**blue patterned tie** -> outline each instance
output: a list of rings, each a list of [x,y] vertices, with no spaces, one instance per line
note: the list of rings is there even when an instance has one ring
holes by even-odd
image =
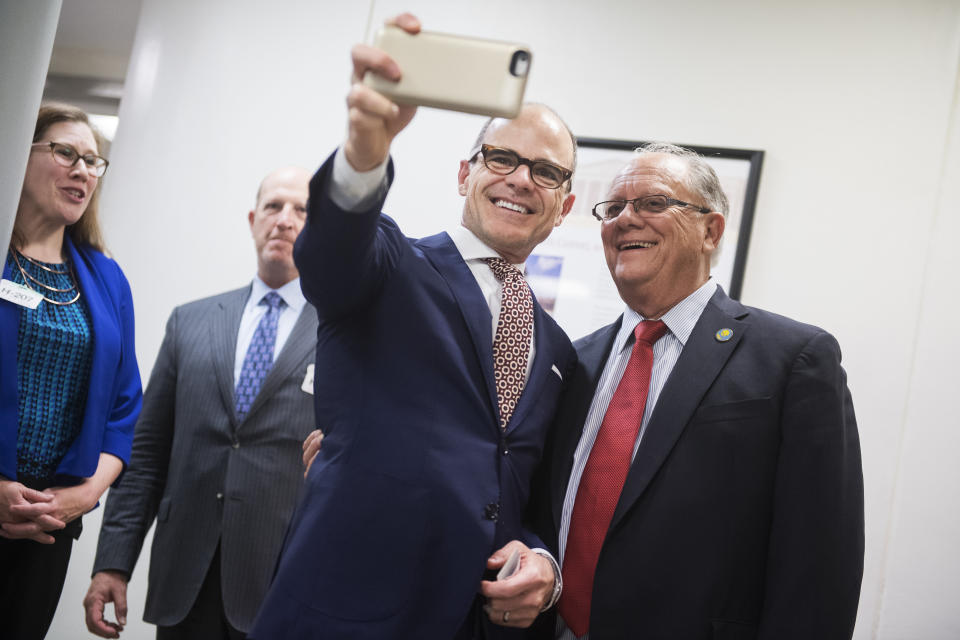
[[[263,296],[259,304],[268,306],[257,327],[245,356],[235,392],[237,418],[241,421],[245,418],[265,378],[273,363],[273,356],[277,334],[278,317],[285,302],[276,292],[272,291]]]

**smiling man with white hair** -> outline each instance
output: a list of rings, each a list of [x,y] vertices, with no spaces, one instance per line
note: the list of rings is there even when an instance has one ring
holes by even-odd
[[[823,330],[732,301],[710,275],[710,262],[722,236],[728,204],[713,169],[696,153],[665,143],[640,149],[613,181],[607,200],[594,206],[608,267],[626,306],[620,319],[575,343],[579,360],[559,409],[547,483],[536,493],[541,535],[561,556],[564,590],[558,609],[560,622],[545,621],[540,638],[700,640],[725,639],[801,640],[849,638],[853,631],[863,567],[864,534],[863,483],[857,426],[836,339]]]

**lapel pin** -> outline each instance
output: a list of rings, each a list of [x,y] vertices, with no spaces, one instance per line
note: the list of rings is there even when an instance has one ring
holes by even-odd
[[[730,340],[733,334],[733,330],[728,328],[722,328],[715,333],[715,339],[719,342],[725,342]]]

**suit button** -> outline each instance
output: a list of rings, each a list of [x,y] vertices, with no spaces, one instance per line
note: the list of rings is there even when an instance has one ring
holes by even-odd
[[[220,502],[222,502],[224,497],[224,495],[222,492],[218,492],[216,495],[216,499]]]
[[[232,447],[235,449],[239,449],[240,445],[239,441],[235,441],[232,443]]]
[[[504,449],[502,452],[502,455],[505,456],[509,455],[509,453],[510,453],[508,449]]]
[[[493,521],[497,521],[499,514],[499,509],[500,507],[498,503],[490,503],[485,506],[484,511],[484,517],[489,520]]]

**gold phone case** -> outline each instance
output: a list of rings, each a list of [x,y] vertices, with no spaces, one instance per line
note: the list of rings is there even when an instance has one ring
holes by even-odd
[[[403,78],[396,84],[368,71],[363,83],[400,104],[419,105],[496,117],[514,118],[521,108],[532,55],[527,47],[517,44],[425,31],[413,36],[394,26],[384,26],[376,34],[373,44],[394,58],[400,67]]]

